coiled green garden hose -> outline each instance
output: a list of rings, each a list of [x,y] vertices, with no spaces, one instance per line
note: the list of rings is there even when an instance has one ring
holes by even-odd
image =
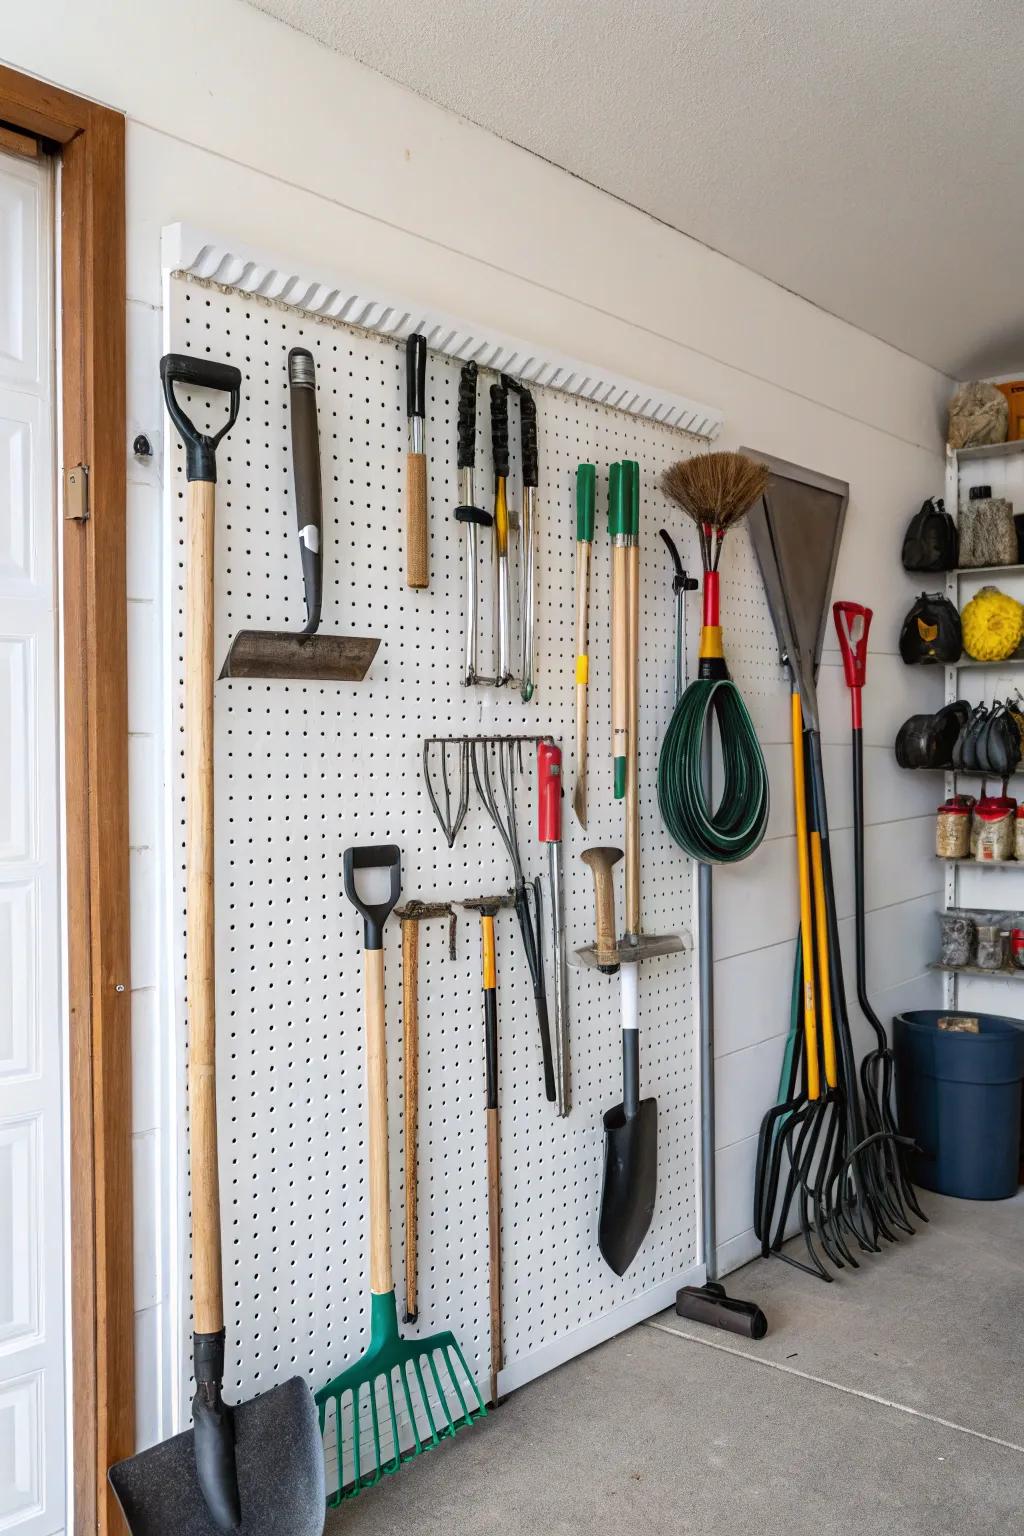
[[[732,679],[697,679],[686,688],[676,707],[662,745],[658,769],[658,798],[662,818],[673,839],[691,858],[704,863],[727,864],[745,859],[759,846],[765,834],[770,802],[767,769],[751,717]],[[723,784],[717,807],[709,804],[703,767],[706,736],[716,719],[722,746]]]

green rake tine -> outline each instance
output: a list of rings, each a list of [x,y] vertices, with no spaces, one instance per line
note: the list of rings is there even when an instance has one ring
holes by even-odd
[[[354,1475],[353,1490],[353,1495],[359,1491],[362,1485],[362,1478],[360,1448],[360,1437],[359,1386],[355,1385],[350,1389],[352,1405],[352,1422]]]
[[[455,1432],[455,1426],[447,1400],[437,1370],[434,1358],[434,1350],[427,1357],[436,1388],[439,1402],[444,1411],[447,1422],[447,1427],[441,1431],[443,1437],[453,1436]]]
[[[472,1388],[478,1406],[479,1414],[486,1416],[487,1410],[473,1374],[470,1370],[457,1339],[448,1348],[453,1348],[460,1363],[466,1379]]]
[[[402,1361],[399,1367],[406,1406],[411,1425],[414,1442],[414,1448],[410,1455],[419,1455],[423,1450],[407,1377],[407,1361]]]
[[[384,1379],[388,1398],[389,1413],[394,1453],[393,1465],[384,1469],[386,1473],[397,1471],[401,1464],[402,1457],[393,1390],[392,1373],[389,1369]]]
[[[372,1381],[368,1383],[369,1393],[369,1399],[374,1446],[375,1466],[373,1474],[366,1486],[373,1486],[380,1481],[383,1474],[382,1467],[380,1433],[376,1399],[376,1382]]]
[[[445,1346],[442,1351],[445,1364],[455,1392],[458,1397],[462,1410],[462,1420],[466,1423],[471,1422],[468,1407],[449,1355],[449,1346]]]
[[[427,1387],[422,1374],[419,1357],[413,1357],[413,1364],[417,1378],[424,1410],[431,1432],[431,1448],[436,1447],[440,1442],[438,1431],[432,1414]]]

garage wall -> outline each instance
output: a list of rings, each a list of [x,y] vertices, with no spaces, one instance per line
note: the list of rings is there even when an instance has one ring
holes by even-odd
[[[362,277],[376,291],[392,291],[718,407],[728,418],[721,447],[748,445],[851,481],[851,501],[835,591],[875,606],[866,712],[871,965],[878,1011],[939,998],[923,967],[931,951],[939,879],[930,849],[935,785],[897,772],[890,754],[895,728],[911,709],[938,701],[942,681],[904,670],[895,652],[898,623],[914,591],[897,563],[903,525],[924,496],[942,489],[940,412],[950,387],[947,379],[651,219],[232,0],[180,0],[174,7],[117,0],[52,1],[5,17],[3,61],[124,110],[128,117],[130,727],[139,1423],[143,1444],[170,1432],[176,1403],[174,1181],[179,1151],[172,1107],[173,1048],[167,949],[169,823],[163,738],[164,618],[159,452],[150,464],[130,456],[131,438],[144,429],[159,448],[163,425],[156,366],[161,348],[160,230],[181,219],[316,266]],[[768,840],[753,860],[716,878],[719,1093],[720,1242],[726,1268],[753,1252],[749,1213],[754,1140],[761,1113],[774,1097],[787,1016],[796,903],[788,769],[788,703],[781,677],[777,697],[757,706],[776,801]],[[831,638],[821,688],[841,903],[852,912],[847,754],[849,707]]]

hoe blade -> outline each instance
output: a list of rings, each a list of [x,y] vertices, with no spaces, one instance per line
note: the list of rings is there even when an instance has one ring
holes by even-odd
[[[221,678],[253,678],[307,681],[360,681],[365,677],[380,644],[380,639],[316,634],[308,635],[271,631],[240,631],[234,638],[220,674]]]
[[[648,1231],[655,1207],[657,1178],[657,1104],[655,1099],[647,1098],[640,1101],[638,1112],[631,1120],[626,1117],[624,1105],[620,1103],[605,1114],[605,1168],[599,1224],[599,1245],[603,1258],[617,1275],[623,1275],[632,1262]]]
[[[235,1462],[242,1517],[238,1536],[322,1536],[325,1516],[324,1461],[317,1412],[306,1382],[298,1377],[230,1409],[235,1441]],[[132,1536],[218,1536],[219,1529],[210,1514],[196,1475],[194,1433],[190,1430],[112,1466],[108,1476]]]

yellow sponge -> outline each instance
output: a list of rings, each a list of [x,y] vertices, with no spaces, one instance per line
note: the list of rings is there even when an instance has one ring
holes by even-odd
[[[1013,598],[990,586],[984,586],[964,608],[961,615],[963,645],[968,655],[979,661],[1002,661],[1015,653],[1024,637],[1024,606]]]

